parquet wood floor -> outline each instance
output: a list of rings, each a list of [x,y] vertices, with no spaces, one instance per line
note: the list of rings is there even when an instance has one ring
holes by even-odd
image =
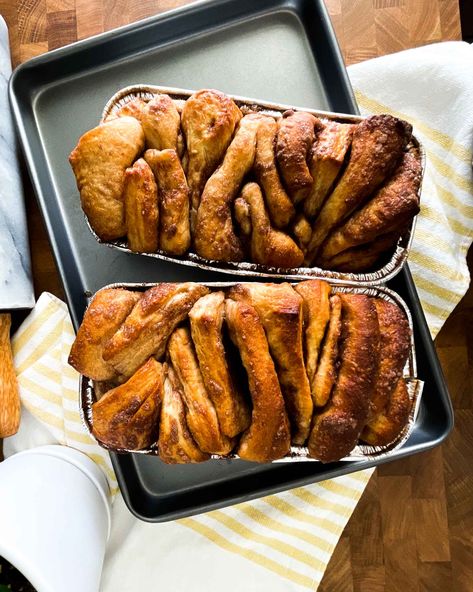
[[[437,339],[436,344],[455,407],[456,425],[453,433],[446,443],[430,452],[383,466],[375,474],[348,524],[329,565],[319,592],[473,592],[473,293],[471,289],[447,322]],[[443,40],[461,39],[457,0],[325,0],[347,64],[407,48]],[[185,4],[187,0],[0,0],[0,11],[9,24],[13,61],[15,65],[29,58],[73,41]],[[42,222],[30,189],[27,198],[36,292],[48,290],[59,296],[63,295]]]

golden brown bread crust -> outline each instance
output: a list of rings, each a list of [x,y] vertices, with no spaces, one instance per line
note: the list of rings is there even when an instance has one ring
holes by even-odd
[[[333,185],[344,162],[345,157],[351,144],[354,125],[348,124],[343,124],[333,121],[327,121],[322,124],[311,152],[309,168],[313,178],[313,182],[308,195],[304,203],[304,213],[310,218],[316,217],[325,199]]]
[[[342,320],[341,301],[339,295],[335,295],[330,298],[330,311],[329,322],[325,337],[320,354],[320,361],[317,368],[312,385],[312,395],[315,407],[321,407],[325,406],[330,397],[332,390],[337,378],[337,366],[339,351],[339,344],[342,328]]]
[[[273,117],[264,117],[261,121],[257,134],[256,151],[254,170],[256,178],[264,193],[265,202],[269,212],[271,220],[275,227],[280,228],[286,227],[295,213],[295,209],[282,184],[279,175],[276,164],[275,151],[275,145],[278,129],[278,124]]]
[[[287,111],[279,121],[279,125],[276,148],[277,159],[280,171],[286,187],[294,202],[297,203],[305,199],[313,182],[307,163],[308,155],[315,138],[314,126],[319,124],[319,120],[309,113]]]
[[[185,175],[176,151],[171,149],[159,150],[146,150],[144,157],[150,166],[157,180],[160,215],[159,226],[159,245],[164,252],[176,255],[183,255],[189,248],[191,242],[189,216],[189,192]]]
[[[243,251],[241,243],[234,231],[231,210],[232,203],[236,197],[246,174],[251,170],[254,162],[256,146],[256,134],[262,117],[257,114],[250,114],[241,119],[234,137],[227,150],[221,165],[208,180],[202,193],[197,215],[194,240],[197,254],[208,259],[222,261],[241,261],[243,257]]]
[[[159,217],[157,188],[153,173],[144,159],[140,158],[132,167],[126,169],[125,175],[124,198],[128,245],[132,251],[141,252],[155,252],[158,247],[158,221]]]
[[[291,226],[292,233],[301,251],[305,254],[309,245],[312,234],[312,228],[310,223],[302,213],[298,213],[294,221]]]
[[[246,200],[240,196],[235,200],[234,205],[234,213],[235,219],[237,223],[241,234],[241,238],[245,239],[250,236],[252,231],[251,216],[250,206]]]
[[[145,292],[138,301],[133,309],[119,329],[108,341],[105,345],[103,355],[104,359],[115,368],[117,372],[125,376],[131,376],[141,364],[151,356],[159,358],[164,354],[167,341],[175,327],[186,318],[189,311],[198,299],[209,292],[208,288],[194,283],[175,284],[171,283],[161,283]]]
[[[191,226],[194,231],[201,194],[208,179],[213,173],[222,160],[232,138],[235,129],[242,116],[241,112],[232,99],[220,91],[203,89],[197,92],[187,99],[182,110],[182,128],[186,138],[188,159],[187,176],[191,199]]]
[[[360,437],[365,443],[375,446],[385,446],[392,443],[398,438],[408,421],[410,411],[412,406],[404,379],[400,378],[395,387],[390,397],[387,407],[379,414],[364,428]]]
[[[336,461],[347,455],[355,446],[367,419],[379,357],[379,329],[375,305],[369,297],[359,294],[340,294],[343,314],[343,330],[338,378],[333,390],[332,396],[323,412],[314,418],[314,424],[308,443],[309,455],[324,462]]]
[[[180,116],[173,100],[167,94],[158,94],[148,102],[143,109],[141,115],[141,121],[146,141],[147,148],[160,150],[169,149],[178,150],[178,136],[180,128]]]
[[[224,317],[224,303],[225,295],[221,290],[204,296],[197,301],[189,313],[191,332],[202,376],[207,392],[215,407],[221,431],[226,436],[233,437],[249,427],[251,418],[249,408],[231,376],[222,339],[222,328]]]
[[[381,184],[391,172],[400,158],[411,136],[412,128],[408,123],[388,115],[376,115],[366,119],[357,125],[353,133],[350,157],[346,168],[336,186],[325,202],[319,214],[315,220],[313,228],[314,232],[309,247],[306,260],[311,264],[316,258],[321,245],[331,230],[348,216],[368,198]]]
[[[380,359],[370,407],[369,420],[376,418],[387,406],[395,386],[402,376],[404,367],[409,353],[410,345],[410,330],[407,318],[404,313],[396,304],[377,298],[374,302],[377,313],[380,332]]]
[[[343,272],[362,272],[371,270],[377,262],[381,260],[388,252],[393,251],[401,235],[408,229],[402,226],[402,228],[390,233],[378,237],[369,243],[348,249],[336,255],[332,258],[321,265],[324,269],[330,269]]]
[[[159,427],[158,451],[160,459],[167,464],[178,464],[202,462],[209,459],[210,455],[201,451],[194,440],[188,428],[185,415],[182,387],[173,369],[169,364],[164,364],[164,392]]]
[[[301,296],[294,291],[290,284],[245,283],[236,285],[229,290],[228,297],[235,300],[249,304],[255,309],[264,328],[272,357],[274,361],[291,426],[292,442],[297,445],[303,445],[309,434],[313,408],[310,387],[304,363],[302,336],[302,325],[303,317]]]
[[[103,443],[112,448],[121,448],[133,450],[138,450],[148,447],[155,441],[159,414],[163,390],[163,366],[151,357],[127,382],[109,391],[97,402],[92,405],[92,430],[95,437]]]
[[[105,381],[113,379],[117,376],[116,370],[102,358],[104,345],[115,333],[130,313],[140,297],[139,293],[123,289],[104,289],[97,293],[94,297],[86,311],[75,340],[72,346],[68,361],[71,366],[84,375],[98,381]]]
[[[257,462],[267,462],[285,456],[290,448],[290,429],[283,398],[274,365],[269,352],[268,345],[262,324],[256,311],[251,305],[226,299],[225,304],[225,316],[232,340],[239,349],[240,355],[248,376],[249,388],[253,404],[251,425],[241,437],[237,452],[242,459]]]
[[[413,154],[408,152],[403,155],[400,163],[392,176],[387,182],[362,209],[357,212],[341,227],[332,233],[323,244],[319,260],[323,264],[342,251],[372,241],[378,237],[401,227],[413,218],[420,210],[418,193],[421,180],[421,161]]]
[[[288,235],[281,231],[272,228],[270,222],[265,206],[261,190],[256,183],[247,183],[243,188],[240,199],[238,200],[246,202],[249,206],[251,221],[251,237],[250,242],[251,260],[256,263],[283,268],[289,268],[296,267],[302,263],[304,257],[303,253],[296,244]]]
[[[319,406],[324,405],[330,394],[329,392],[325,401],[318,400],[315,388],[316,376],[322,343],[330,317],[330,303],[329,298],[331,290],[329,283],[319,280],[309,280],[300,283],[295,286],[296,292],[302,297],[303,301],[305,352],[305,365],[314,405]]]
[[[144,133],[141,125],[134,117],[120,117],[106,122],[85,133],[69,156],[69,160],[74,172],[81,199],[82,207],[95,233],[103,240],[108,241],[118,239],[126,234],[125,215],[123,192],[125,177],[125,169],[131,165],[144,147]]]
[[[143,110],[146,105],[146,101],[140,98],[136,98],[128,102],[115,112],[107,117],[106,121],[120,117],[128,116],[136,118],[139,122],[141,119]]]
[[[183,398],[186,408],[186,416],[187,424],[200,449],[205,452],[217,454],[228,454],[234,446],[234,441],[222,434],[215,408],[206,390],[188,327],[180,327],[174,331],[169,340],[168,347],[168,352],[174,369],[183,389]]]

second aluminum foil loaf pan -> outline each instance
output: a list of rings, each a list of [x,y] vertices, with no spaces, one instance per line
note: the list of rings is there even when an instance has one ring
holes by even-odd
[[[327,270],[317,267],[302,267],[286,269],[271,267],[250,262],[224,262],[205,259],[194,253],[190,252],[181,257],[169,255],[159,250],[154,253],[138,253],[144,256],[209,270],[241,275],[290,279],[294,280],[320,278],[338,282],[354,282],[366,285],[385,283],[399,272],[407,259],[414,234],[415,217],[408,230],[401,236],[391,257],[383,266],[370,272],[354,273]],[[123,88],[110,98],[105,107],[102,116],[102,122],[112,115],[120,108],[132,100],[138,98],[149,100],[157,94],[166,93],[181,107],[193,91],[141,84]],[[235,101],[244,114],[257,111],[278,118],[289,109],[309,112],[320,118],[332,120],[343,123],[358,123],[364,119],[359,116],[347,115],[258,101],[254,99],[228,95]],[[128,247],[125,239],[107,242],[100,239],[89,225],[91,232],[99,242],[124,252],[133,253]],[[412,145],[419,150],[423,173],[425,166],[425,153],[419,141],[412,135]]]
[[[363,294],[384,299],[395,304],[401,308],[405,314],[409,324],[410,332],[410,351],[403,373],[410,399],[412,403],[409,419],[405,427],[397,439],[387,446],[373,446],[366,444],[358,444],[347,457],[340,460],[344,461],[365,460],[370,459],[374,460],[389,457],[390,453],[399,448],[408,440],[414,428],[419,409],[424,383],[417,378],[417,371],[412,318],[407,305],[397,293],[383,286],[368,287],[351,284],[330,283],[333,293],[350,293]],[[81,417],[87,432],[95,439],[92,430],[92,405],[97,400],[94,381],[81,375],[79,398]],[[320,462],[309,456],[307,447],[292,446],[289,454],[285,457],[272,462],[297,462],[301,461]],[[113,288],[122,288],[134,291],[144,291],[157,285],[156,283],[117,283],[103,287],[102,290]],[[113,449],[96,440],[101,447],[120,453],[132,452],[138,454],[158,456],[158,450],[156,445],[138,451],[126,449]],[[227,289],[233,286],[238,282],[201,282],[205,286],[215,289]],[[239,459],[235,453],[228,456],[212,455],[210,459]]]

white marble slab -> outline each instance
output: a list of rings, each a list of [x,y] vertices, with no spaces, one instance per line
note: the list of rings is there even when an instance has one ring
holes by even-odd
[[[0,15],[0,309],[31,308],[34,304],[34,294],[33,290],[23,190],[21,179],[17,154],[18,149],[8,99],[8,83],[11,73],[11,63],[7,28],[4,20]]]

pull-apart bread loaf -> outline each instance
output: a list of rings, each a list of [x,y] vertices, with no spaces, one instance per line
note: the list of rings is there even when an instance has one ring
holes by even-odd
[[[297,284],[243,283],[212,289],[196,283],[159,284],[143,292],[119,288],[106,288],[97,293],[86,312],[68,361],[80,372],[94,380],[96,402],[91,405],[91,428],[97,440],[110,448],[157,452],[165,463],[201,462],[215,455],[226,457],[233,453],[246,461],[269,462],[288,455],[292,446],[305,447],[306,454],[323,462],[334,462],[350,454],[357,445],[386,446],[396,442],[408,426],[412,403],[405,375],[411,344],[410,326],[404,311],[392,300],[381,293],[377,298],[353,289],[334,288],[322,280],[309,280]]]
[[[84,211],[94,231],[102,241],[126,244],[131,251],[183,258],[192,253],[193,263],[230,262],[241,264],[250,262],[272,269],[286,270],[308,266],[353,273],[379,270],[392,256],[401,236],[406,238],[413,217],[418,213],[421,176],[421,157],[409,123],[389,115],[375,115],[359,121],[349,117],[319,118],[308,112],[292,110],[279,113],[244,104],[240,108],[232,98],[217,90],[202,89],[183,100],[158,92],[151,98],[131,97],[108,115],[105,122],[84,134],[70,156]]]

